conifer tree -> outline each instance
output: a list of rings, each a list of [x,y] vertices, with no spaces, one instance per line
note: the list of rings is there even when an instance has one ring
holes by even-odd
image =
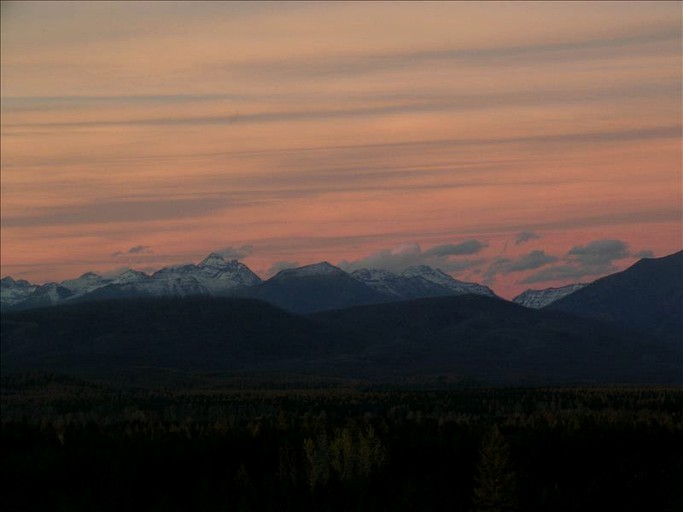
[[[516,475],[511,464],[509,446],[496,425],[484,438],[480,454],[480,459],[477,470],[473,500],[473,512],[511,512],[517,510],[517,480]]]
[[[308,464],[308,478],[310,488],[313,489],[319,485],[325,485],[330,477],[330,451],[326,433],[323,429],[317,436],[315,441],[309,438],[305,439],[304,444],[304,451]]]

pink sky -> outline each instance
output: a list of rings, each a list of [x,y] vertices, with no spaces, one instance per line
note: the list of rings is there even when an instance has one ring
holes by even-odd
[[[457,279],[484,282],[508,299],[523,290],[591,280],[626,267],[644,255],[662,256],[682,249],[681,107],[681,4],[674,2],[422,3],[8,2],[2,3],[1,252],[2,274],[38,282],[74,277],[91,270],[105,272],[126,266],[146,270],[201,259],[212,250],[239,258],[264,277],[275,268],[326,260],[349,269],[371,264],[396,270],[422,262],[449,272]]]

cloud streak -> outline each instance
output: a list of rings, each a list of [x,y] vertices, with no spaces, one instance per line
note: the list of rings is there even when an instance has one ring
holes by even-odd
[[[484,248],[488,246],[485,243],[475,239],[470,239],[457,244],[447,244],[436,246],[424,252],[424,256],[427,258],[433,257],[442,258],[450,256],[467,255],[471,255],[479,252]]]
[[[113,257],[117,257],[121,256],[125,254],[143,254],[152,252],[150,246],[141,245],[137,245],[130,248],[126,252],[121,251],[117,251],[111,254]]]
[[[235,247],[229,246],[219,250],[215,252],[227,259],[231,259],[240,260],[250,255],[255,251],[253,245],[243,245],[239,247]]]
[[[515,245],[520,245],[535,239],[540,239],[542,236],[532,231],[523,231],[518,233],[515,239]]]
[[[131,222],[136,223],[165,219],[174,219],[200,216],[225,207],[236,202],[230,199],[201,197],[197,199],[174,199],[130,200],[106,201],[68,206],[51,208],[43,213],[2,218],[2,227],[7,228],[21,228],[39,226],[49,226],[121,223]]]
[[[503,66],[518,66],[522,64],[542,64],[548,62],[605,59],[636,51],[649,54],[665,51],[677,52],[680,39],[680,26],[675,23],[666,23],[611,37],[603,37],[584,40],[561,42],[544,41],[540,44],[530,44],[510,46],[457,48],[433,48],[419,51],[389,52],[359,55],[330,54],[317,57],[291,58],[284,60],[261,60],[230,64],[228,69],[262,77],[289,78],[299,80],[303,77],[314,78],[318,77],[331,78],[350,75],[354,76],[431,65],[441,65],[466,64],[480,66],[492,65]]]
[[[631,257],[639,257],[643,254],[651,254],[651,251],[643,251],[635,254],[631,254],[627,243],[614,239],[598,239],[582,245],[572,247],[565,255],[560,265],[545,268],[526,277],[521,282],[525,284],[531,284],[548,281],[571,280],[576,280],[588,277],[605,275],[617,271],[619,267],[615,267],[615,262]]]
[[[584,246],[574,246],[567,254],[567,259],[583,266],[602,265],[610,265],[613,261],[629,257],[628,246],[625,242],[619,240],[605,239],[591,241]]]
[[[534,250],[527,254],[514,259],[506,258],[498,258],[492,262],[484,273],[484,277],[490,280],[501,274],[507,274],[526,271],[536,269],[558,261],[559,258],[547,254],[542,250]]]

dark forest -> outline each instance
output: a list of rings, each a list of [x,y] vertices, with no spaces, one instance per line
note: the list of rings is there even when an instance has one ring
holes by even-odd
[[[210,387],[198,388],[118,389],[69,377],[34,373],[4,379],[2,401],[3,504],[10,510],[114,511],[119,510],[482,510],[566,511],[581,510],[681,510],[683,503],[683,389],[657,387],[473,388],[406,390],[399,386],[380,388],[360,384],[268,389]]]

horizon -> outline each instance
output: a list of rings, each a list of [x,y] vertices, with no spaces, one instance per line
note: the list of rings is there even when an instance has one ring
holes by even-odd
[[[350,274],[355,270],[362,270],[366,269],[377,270],[387,270],[377,267],[360,267],[356,269],[343,268],[328,262],[327,260],[311,263],[297,267],[289,267],[283,268],[274,273],[264,274],[257,272],[252,269],[245,263],[236,258],[226,258],[218,252],[211,252],[197,263],[193,262],[178,263],[155,269],[144,270],[127,267],[123,267],[107,272],[103,272],[95,270],[89,270],[77,276],[72,276],[62,281],[77,279],[89,274],[94,274],[106,278],[114,278],[128,271],[141,272],[149,276],[151,276],[160,271],[169,268],[178,268],[189,265],[200,266],[207,259],[217,256],[223,259],[226,263],[233,262],[238,262],[244,264],[264,282],[282,272],[286,270],[293,270],[304,267],[326,263],[347,273]],[[582,282],[577,282],[559,286],[552,286],[541,288],[532,286],[522,291],[518,295],[527,291],[536,291],[546,289],[555,289],[578,284],[587,285],[601,278],[596,278]],[[504,296],[498,293],[495,288],[488,286],[498,297],[510,300],[516,297]],[[673,253],[658,257],[663,258],[672,256],[682,251],[677,251]],[[641,261],[645,259],[659,259],[652,256],[645,256],[637,261]],[[404,270],[389,271],[400,275]],[[9,278],[13,278],[11,275],[1,276],[2,279]],[[442,272],[444,272],[437,267],[426,266]],[[34,283],[33,284],[45,285],[50,282]],[[412,267],[405,267],[406,270]]]
[[[680,4],[667,2],[555,3],[390,3],[150,2],[40,3],[2,2],[0,259],[2,275],[37,282],[59,282],[93,271],[104,274],[123,267],[147,272],[214,252],[242,262],[260,276],[325,260],[347,271],[365,267],[395,270],[421,264],[440,269],[458,280],[484,284],[509,299],[524,291],[592,281],[627,268],[643,257],[663,257],[683,249],[683,179],[681,137],[683,34]]]

